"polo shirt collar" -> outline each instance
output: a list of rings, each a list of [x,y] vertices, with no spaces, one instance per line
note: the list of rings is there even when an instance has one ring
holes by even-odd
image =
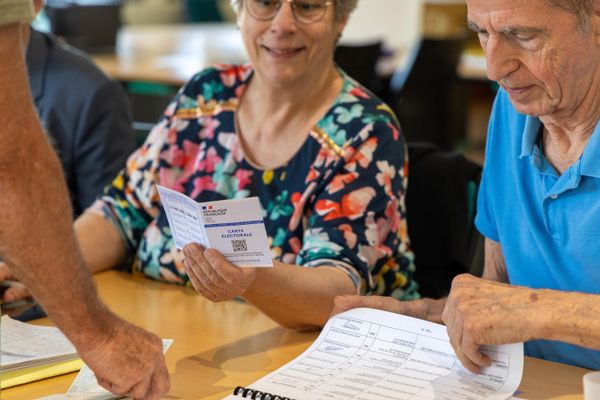
[[[530,157],[539,170],[543,169],[543,156],[537,144],[540,129],[542,124],[538,117],[527,116],[526,119],[522,137],[521,152],[519,158]],[[600,178],[600,121],[598,121],[592,135],[581,156],[579,172],[582,175]]]
[[[581,174],[597,178],[600,178],[600,121],[598,121],[593,133],[586,146],[581,157]]]
[[[525,125],[523,131],[521,147],[521,152],[519,158],[521,159],[528,156],[535,159],[540,156],[539,148],[536,144],[539,134],[541,126],[541,122],[538,117],[526,116]]]

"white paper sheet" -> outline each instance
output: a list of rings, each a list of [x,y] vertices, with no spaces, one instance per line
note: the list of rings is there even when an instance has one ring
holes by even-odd
[[[523,344],[488,346],[483,350],[493,361],[492,366],[475,375],[463,368],[452,349],[444,326],[400,315],[377,310],[363,308],[351,310],[333,317],[310,348],[294,360],[251,385],[253,389],[298,400],[376,400],[395,399],[428,400],[432,399],[449,400],[505,400],[511,398],[520,383],[523,367]],[[231,395],[225,400],[241,398]]]

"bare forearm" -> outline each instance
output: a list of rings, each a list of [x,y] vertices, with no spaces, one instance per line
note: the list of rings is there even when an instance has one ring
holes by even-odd
[[[538,307],[531,312],[543,316],[534,328],[533,336],[541,339],[556,340],[594,349],[600,350],[600,295],[596,295],[573,292],[565,292],[550,290],[533,290],[529,297],[536,300]],[[539,321],[535,317],[532,321]]]
[[[502,249],[501,244],[486,237],[485,242],[485,259],[483,275],[482,277],[485,279],[503,283],[508,283],[509,281]]]
[[[294,265],[284,264],[276,261],[273,269],[259,269],[256,279],[243,297],[258,308],[268,316],[280,324],[289,328],[300,330],[307,330],[320,328],[325,324],[329,317],[333,308],[333,301],[336,296],[355,293],[356,289],[350,278],[343,271],[330,267],[306,268]]]
[[[122,238],[116,227],[101,216],[86,210],[74,223],[74,228],[81,252],[86,265],[93,274],[116,266],[122,263],[126,256],[126,249]]]
[[[79,254],[71,225],[71,215],[67,192],[60,165],[41,128],[30,97],[18,26],[0,27],[0,60],[7,60],[0,63],[0,186],[0,219],[2,223],[0,231],[0,253],[15,274],[44,306],[48,313],[76,345],[81,344],[80,336],[93,327],[97,330],[99,317],[95,322],[91,316],[107,313],[96,297],[96,290]]]

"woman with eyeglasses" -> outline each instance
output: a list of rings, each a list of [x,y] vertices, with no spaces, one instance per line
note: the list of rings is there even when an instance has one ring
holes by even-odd
[[[329,317],[335,296],[354,293],[388,295],[407,300],[418,296],[412,278],[413,266],[406,230],[404,200],[407,173],[405,145],[398,125],[390,109],[333,63],[334,48],[358,0],[241,0],[232,2],[250,62],[247,66],[222,65],[199,72],[181,89],[143,145],[130,157],[127,167],[101,197],[75,224],[84,257],[93,272],[127,263],[152,278],[181,284],[190,283],[200,295],[214,302],[241,297],[284,326],[299,329],[321,327]],[[227,262],[218,251],[191,244],[181,252],[176,249],[156,189],[156,183],[180,191],[201,202],[255,196],[260,197],[275,268],[241,268]]]

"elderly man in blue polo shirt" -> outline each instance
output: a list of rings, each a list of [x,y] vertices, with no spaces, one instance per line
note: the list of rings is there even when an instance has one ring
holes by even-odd
[[[490,361],[480,350],[481,345],[524,341],[527,355],[600,370],[600,246],[595,242],[600,236],[600,69],[600,0],[467,0],[469,25],[478,35],[486,56],[488,77],[500,85],[490,121],[484,173],[480,191],[476,226],[486,236],[484,278],[462,275],[455,278],[448,298],[437,300],[425,299],[402,303],[388,298],[341,297],[336,299],[337,311],[360,306],[379,308],[446,323],[453,348],[464,366],[475,373]]]

